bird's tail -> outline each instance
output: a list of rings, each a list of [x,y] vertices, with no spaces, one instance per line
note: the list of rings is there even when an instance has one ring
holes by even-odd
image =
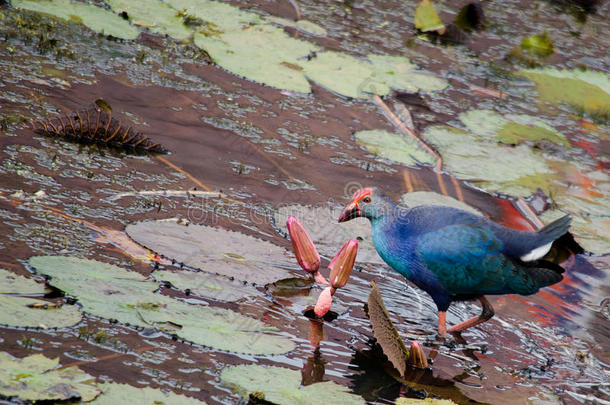
[[[540,236],[541,245],[552,242],[568,232],[570,225],[571,221],[571,217],[568,215],[566,215],[548,224],[538,231],[538,233]]]

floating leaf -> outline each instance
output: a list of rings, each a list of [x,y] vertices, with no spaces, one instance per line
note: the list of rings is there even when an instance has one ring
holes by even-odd
[[[425,191],[417,191],[403,194],[401,198],[400,203],[410,208],[423,205],[434,205],[452,207],[467,211],[477,215],[484,216],[480,211],[469,205],[452,197],[433,192]]]
[[[450,400],[441,399],[427,398],[423,399],[407,398],[397,398],[395,405],[455,405],[456,403]]]
[[[610,80],[607,73],[588,70],[560,70],[552,68],[544,69],[533,69],[517,72],[518,75],[524,76],[536,82],[540,96],[543,100],[555,103],[564,102],[583,110],[596,113],[607,114],[610,110]]]
[[[283,27],[289,27],[294,28],[302,32],[316,36],[323,37],[327,35],[327,31],[322,27],[310,21],[306,20],[301,20],[295,21],[279,17],[270,16],[265,18],[265,20]]]
[[[580,215],[572,213],[572,220],[570,230],[577,242],[587,251],[596,254],[604,255],[610,253],[610,217],[593,217]],[[543,223],[549,223],[565,215],[565,212],[557,210],[550,210],[543,213],[540,218]]]
[[[245,365],[232,366],[224,368],[221,373],[221,380],[223,384],[237,389],[242,397],[247,398],[249,393],[260,392],[264,393],[264,399],[273,403],[285,405],[305,405],[309,404],[318,405],[323,403],[334,404],[365,404],[364,400],[359,396],[350,393],[349,389],[330,381],[312,384],[307,386],[301,386],[301,372],[280,367],[264,366],[251,364]]]
[[[115,12],[119,13],[125,11],[133,23],[148,28],[153,32],[162,34],[166,34],[181,40],[186,39],[193,35],[193,31],[186,27],[183,22],[183,19],[178,16],[176,10],[169,6],[157,0],[107,0],[106,2]]]
[[[239,233],[200,225],[183,225],[173,221],[148,221],[127,226],[126,231],[132,239],[159,254],[198,269],[262,285],[284,278],[294,277],[285,268],[294,267],[294,262],[286,250],[268,242]]]
[[[170,271],[156,271],[151,274],[156,280],[169,282],[175,287],[184,290],[190,290],[192,294],[202,297],[210,298],[221,301],[236,301],[246,297],[256,296],[261,294],[255,288],[248,286],[244,286],[242,282],[228,280],[226,278],[207,273],[182,270],[174,272]]]
[[[538,57],[546,57],[554,53],[554,47],[552,42],[550,38],[547,33],[542,33],[544,34],[535,35],[524,39],[521,43],[521,48],[525,51]]]
[[[108,319],[115,319],[120,322],[148,328],[152,327],[173,333],[187,340],[222,350],[255,354],[274,354],[288,352],[294,348],[294,344],[284,337],[262,333],[275,330],[255,319],[243,316],[231,310],[189,304],[164,295],[153,293],[160,285],[135,272],[131,272],[110,264],[72,257],[54,256],[38,256],[30,259],[30,263],[38,272],[51,277],[49,284],[77,298],[84,311]]]
[[[0,395],[8,397],[14,396],[26,401],[37,401],[41,400],[50,401],[80,399],[84,401],[92,401],[100,392],[95,386],[95,378],[75,367],[71,367],[55,370],[59,363],[59,358],[50,359],[40,354],[29,356],[18,360],[5,352],[0,352]]]
[[[356,141],[372,153],[396,162],[402,163],[409,166],[415,166],[421,164],[427,164],[434,165],[436,161],[435,157],[420,148],[417,141],[412,138],[399,135],[383,130],[367,130],[365,131],[359,131],[355,133]]]
[[[182,395],[171,392],[166,392],[159,389],[155,389],[148,387],[134,387],[126,384],[112,383],[106,383],[98,386],[102,391],[103,395],[98,396],[90,405],[115,405],[125,403],[126,399],[135,404],[150,405],[198,405],[205,404],[205,402]]]
[[[337,253],[337,247],[342,245],[347,240],[353,238],[360,238],[364,239],[359,244],[358,261],[379,264],[385,263],[377,253],[373,245],[370,225],[365,218],[357,218],[341,224],[337,223],[342,207],[328,207],[320,206],[314,207],[297,205],[281,206],[273,215],[275,225],[283,232],[287,232],[285,225],[288,216],[294,216],[298,217],[309,234],[320,253],[331,258]]]
[[[75,325],[80,321],[82,317],[79,310],[72,305],[55,306],[52,302],[31,298],[8,295],[0,295],[0,324],[18,327],[32,327],[63,328]],[[33,294],[40,295],[44,294],[46,290],[44,284],[38,283],[31,279],[16,275],[8,271],[0,269],[0,294]]]
[[[432,1],[433,0],[422,0],[418,5],[415,11],[414,22],[415,28],[423,32],[436,31],[442,35],[445,31],[446,28],[440,19]]]
[[[372,288],[367,301],[368,307],[368,315],[376,339],[385,354],[401,376],[405,376],[406,366],[409,357],[409,351],[404,344],[392,322],[386,309],[378,288],[376,282],[372,280],[371,284]]]
[[[68,0],[13,0],[11,4],[15,7],[52,15],[70,21],[76,21],[80,22],[96,32],[124,39],[132,40],[137,38],[139,34],[139,30],[114,13],[105,9],[90,4],[75,2]]]

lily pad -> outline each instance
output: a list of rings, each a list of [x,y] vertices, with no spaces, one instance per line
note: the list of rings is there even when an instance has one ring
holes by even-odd
[[[303,20],[295,21],[279,17],[266,17],[265,20],[283,27],[289,27],[294,28],[302,32],[316,36],[322,37],[327,35],[327,31],[322,27],[312,22],[307,20]]]
[[[524,141],[546,141],[555,143],[564,146],[569,146],[567,139],[564,135],[538,118],[522,114],[512,114],[502,115],[490,110],[473,110],[460,114],[460,119],[472,134],[489,139],[496,139],[500,142],[510,144],[518,144]]]
[[[41,400],[50,401],[80,399],[86,402],[95,398],[100,392],[95,385],[95,378],[76,367],[70,367],[56,370],[59,364],[59,358],[50,359],[40,354],[37,354],[20,359],[15,358],[5,352],[0,352],[0,395],[8,397],[16,397],[26,401],[37,401]]]
[[[301,63],[307,77],[332,91],[342,95],[354,98],[368,97],[369,94],[387,95],[393,88],[411,92],[424,91],[435,91],[444,89],[447,85],[446,81],[418,70],[416,65],[412,64],[406,57],[369,54],[367,60],[357,58],[347,54],[339,52],[328,51],[326,52],[318,53],[316,57]]]
[[[337,220],[343,207],[335,206],[320,206],[314,207],[297,205],[281,206],[274,214],[274,222],[281,232],[287,233],[286,222],[288,216],[295,216],[299,219],[307,231],[319,252],[329,258],[334,257],[345,242],[352,238],[360,238],[357,261],[378,264],[385,263],[377,253],[372,242],[371,228],[368,220],[364,218],[358,218],[339,224]]]
[[[604,255],[610,253],[610,216],[602,217],[595,217],[580,215],[572,213],[572,221],[570,231],[573,235],[576,241],[587,251],[596,254]],[[558,218],[566,214],[559,210],[550,210],[543,213],[540,218],[543,223],[549,223]]]
[[[409,398],[403,398],[397,398],[395,405],[455,405],[456,403],[450,400],[441,399],[427,398],[423,399]]]
[[[432,0],[422,0],[418,5],[415,11],[414,20],[415,29],[416,28],[422,32],[437,31],[442,35],[446,28],[439,17]]]
[[[402,136],[382,130],[369,130],[367,131],[359,131],[355,133],[355,137],[358,143],[364,146],[371,152],[382,157],[410,166],[415,166],[423,163],[433,165],[436,161],[435,157],[420,148],[417,141],[410,137]]]
[[[175,287],[184,290],[189,290],[192,294],[203,297],[221,301],[236,301],[246,297],[256,296],[261,294],[255,288],[248,286],[244,286],[242,282],[234,281],[208,273],[189,271],[184,270],[175,272],[167,271],[156,271],[151,274],[156,280],[169,282]]]
[[[425,191],[417,191],[415,192],[405,193],[401,198],[400,203],[410,208],[423,205],[434,205],[452,207],[467,211],[477,215],[484,216],[481,212],[475,208],[467,204],[452,197],[433,192]]]
[[[281,367],[265,366],[250,364],[226,367],[221,373],[221,380],[224,385],[237,389],[240,395],[247,398],[249,393],[260,392],[264,393],[264,399],[273,403],[285,405],[305,405],[309,404],[318,405],[323,403],[334,404],[362,404],[366,403],[361,397],[350,393],[349,389],[333,382],[325,382],[317,383],[306,386],[301,386],[302,372]]]
[[[0,268],[0,305],[0,324],[18,327],[30,327],[63,328],[75,325],[82,319],[79,309],[71,305],[57,306],[51,302],[32,298],[2,294],[43,295],[46,290],[44,285],[31,279],[16,275]]]
[[[534,191],[524,187],[516,189],[513,184],[523,179],[538,175],[553,174],[543,158],[535,153],[526,145],[511,147],[479,139],[471,134],[454,128],[442,126],[434,126],[426,129],[424,136],[428,141],[435,145],[443,158],[444,168],[460,179],[469,181],[491,191],[509,192],[510,191],[527,196]]]
[[[235,278],[241,280],[263,285],[285,278],[295,276],[285,269],[295,267],[295,263],[286,250],[271,243],[239,233],[206,226],[192,224],[187,226],[170,220],[168,221],[150,221],[127,225],[126,232],[131,238],[153,251],[164,256],[185,264],[208,272]]]
[[[520,71],[517,74],[528,78],[537,83],[540,96],[544,101],[549,101],[553,103],[564,102],[584,111],[606,114],[610,111],[610,79],[606,73],[588,70],[560,70],[552,68],[546,68],[544,69],[532,69]]]
[[[185,26],[182,18],[177,14],[176,10],[168,5],[157,0],[107,0],[106,2],[115,12],[119,13],[125,11],[132,23],[145,27],[156,33],[169,35],[180,40],[186,39],[193,35],[193,31]]]
[[[51,277],[49,283],[55,287],[78,299],[84,311],[103,318],[114,319],[120,322],[148,328],[153,327],[176,335],[190,341],[222,350],[254,354],[272,354],[285,353],[293,349],[294,345],[289,339],[276,335],[264,333],[277,330],[260,321],[226,309],[205,307],[200,305],[189,304],[176,299],[152,292],[160,287],[158,283],[148,280],[138,273],[128,271],[113,265],[92,260],[59,256],[38,256],[30,259],[30,264],[40,273]]]
[[[98,386],[102,391],[103,394],[97,397],[94,401],[90,402],[91,405],[114,405],[124,403],[127,398],[134,404],[151,405],[198,405],[205,404],[205,402],[182,395],[171,392],[165,392],[159,389],[155,389],[148,387],[134,387],[126,384],[112,383],[106,383]]]
[[[132,40],[137,38],[139,34],[139,29],[133,26],[116,14],[108,10],[90,4],[75,2],[68,0],[14,0],[10,3],[15,7],[52,15],[65,20],[82,23],[95,32],[113,36],[117,38]]]

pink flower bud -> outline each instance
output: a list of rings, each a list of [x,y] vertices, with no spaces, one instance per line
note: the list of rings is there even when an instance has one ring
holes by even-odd
[[[331,271],[329,281],[334,288],[341,288],[347,283],[356,258],[358,247],[358,243],[354,238],[345,243],[341,249],[328,265]]]
[[[314,308],[314,312],[318,317],[322,317],[329,311],[331,307],[332,301],[331,287],[327,287],[322,291]]]
[[[428,368],[428,363],[427,358],[420,343],[415,341],[411,345],[410,349],[410,353],[408,361],[411,365],[421,368]]]
[[[313,275],[318,271],[321,262],[320,257],[316,248],[306,231],[298,219],[295,217],[289,216],[286,223],[294,251],[297,261],[302,268]]]

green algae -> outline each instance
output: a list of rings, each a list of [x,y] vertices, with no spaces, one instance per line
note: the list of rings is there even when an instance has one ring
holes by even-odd
[[[15,7],[52,15],[65,20],[82,23],[94,31],[106,35],[110,35],[117,38],[132,40],[137,38],[139,34],[139,29],[133,26],[116,14],[105,9],[90,4],[73,2],[69,0],[13,0],[11,4]]]

